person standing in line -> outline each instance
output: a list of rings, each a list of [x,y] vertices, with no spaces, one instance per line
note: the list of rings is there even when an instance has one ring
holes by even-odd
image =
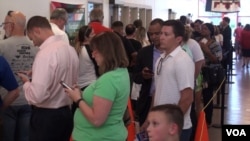
[[[129,64],[122,41],[120,39],[116,34],[112,32],[107,31],[96,35],[92,38],[90,42],[90,46],[93,52],[92,53],[93,58],[95,59],[99,68],[100,77],[96,81],[91,84],[82,92],[80,90],[77,86],[73,86],[73,90],[65,89],[68,95],[73,101],[77,103],[78,107],[75,112],[74,119],[74,127],[72,136],[74,141],[80,141],[84,140],[89,141],[98,141],[102,140],[109,141],[125,141],[127,137],[127,130],[123,121],[123,116],[127,107],[128,100],[130,92],[130,85],[129,74],[127,68],[128,64]]]
[[[4,28],[7,39],[0,41],[0,54],[6,59],[10,66],[13,72],[17,72],[21,70],[29,71],[32,67],[34,59],[38,50],[32,43],[25,35],[25,30],[26,20],[25,16],[22,12],[16,11],[9,11],[6,15],[3,28]],[[3,141],[16,141],[14,140],[23,141],[29,141],[29,127],[31,112],[31,108],[26,99],[24,95],[24,92],[22,88],[22,81],[16,76],[17,81],[19,85],[19,91],[20,89],[19,97],[16,98],[14,102],[12,102],[10,106],[6,108],[3,112]],[[3,98],[7,92],[5,90],[1,89],[0,92]]]
[[[142,26],[143,27],[138,27],[136,31],[135,39],[139,41],[142,45],[142,47],[143,47],[147,46],[151,44],[149,40],[147,39],[147,35],[146,28]]]
[[[147,131],[149,139],[149,141],[180,141],[181,131],[182,133],[182,128],[184,124],[184,115],[181,109],[178,105],[172,104],[166,104],[162,105],[159,105],[152,108],[149,113],[147,120],[148,124]]]
[[[169,20],[164,22],[161,30],[160,41],[160,47],[165,51],[157,61],[155,67],[155,87],[156,85],[155,91],[153,105],[154,106],[165,104],[177,104],[181,109],[184,114],[184,124],[180,139],[180,141],[189,141],[192,131],[192,124],[191,120],[190,115],[191,106],[193,101],[194,77],[195,71],[194,63],[191,58],[180,46],[182,42],[185,33],[185,29],[183,24],[179,21],[175,20]]]
[[[68,18],[68,14],[66,10],[62,8],[55,8],[57,9],[53,10],[50,16],[50,23],[52,30],[55,35],[59,35],[63,36],[63,38],[68,44],[69,42],[69,38],[65,31],[65,26],[67,22]]]
[[[241,34],[243,30],[241,23],[242,22],[238,22],[237,27],[234,31],[234,34],[233,34],[235,38],[234,49],[235,47],[236,55],[236,59],[240,59],[241,57],[241,47],[240,46]]]
[[[133,24],[128,24],[125,28],[126,37],[131,43],[136,51],[137,53],[142,47],[142,45],[139,41],[135,40],[135,36],[136,28]]]
[[[137,52],[133,46],[129,39],[127,39],[124,35],[124,30],[123,23],[120,21],[114,21],[111,26],[112,29],[114,33],[116,33],[120,38],[122,40],[123,46],[126,52],[129,62],[128,71],[129,71],[131,84],[132,86],[132,75],[134,71],[133,69],[134,69],[135,64],[136,60]]]
[[[191,38],[197,41],[198,43],[202,37],[201,36],[201,26],[203,23],[204,22],[199,19],[197,19],[196,21],[195,19],[194,26],[193,30],[194,28],[194,30],[191,36]]]
[[[151,106],[152,98],[153,95],[155,91],[154,75],[155,69],[154,67],[157,59],[159,58],[162,51],[160,48],[160,35],[163,22],[163,20],[158,18],[151,20],[148,31],[149,37],[153,44],[143,48],[139,51],[137,56],[134,75],[133,80],[136,84],[141,84],[141,88],[138,99],[137,100],[136,110],[136,114],[138,117],[139,123],[141,127],[141,131],[146,129],[146,123],[145,121],[146,119]]]
[[[91,39],[95,36],[94,32],[90,26],[83,26],[79,29],[78,34],[78,36],[76,44],[75,49],[78,55],[79,59],[79,70],[78,85],[82,92],[85,88],[96,80],[99,76],[98,67],[96,62],[92,56],[91,53],[92,52],[89,45]],[[74,114],[74,112],[77,107],[76,103],[73,103],[72,107],[72,111]]]
[[[223,35],[222,35],[218,26],[214,25],[214,34],[215,40],[221,45],[219,46],[223,46]]]
[[[229,24],[230,22],[230,18],[228,17],[224,17],[221,23],[222,32],[221,32],[223,36],[223,44],[222,48],[223,54],[223,62],[222,62],[224,69],[227,69],[227,65],[229,68],[229,70],[232,70],[232,39],[231,41],[232,35],[232,30]]]
[[[6,109],[19,95],[19,93],[18,84],[12,71],[7,61],[1,56],[0,57],[0,86],[7,90],[9,92],[6,95],[4,101],[0,96],[0,140],[2,141],[3,139],[3,134],[2,129],[3,131],[3,124],[2,126],[3,120],[2,113],[4,109]]]
[[[90,12],[89,17],[90,21],[89,24],[93,29],[95,34],[97,35],[98,34],[105,31],[112,31],[111,29],[103,25],[104,14],[102,10],[103,9],[97,8],[95,8]]]
[[[211,69],[216,67],[221,66],[222,54],[222,49],[219,43],[215,40],[214,35],[214,27],[213,25],[209,23],[206,23],[202,25],[202,31],[201,33],[203,37],[201,41],[199,43],[204,54],[205,58],[205,66],[204,64],[202,69],[203,77],[203,82],[207,82],[206,85],[207,83],[206,87],[205,84],[202,91],[203,99],[203,104],[205,105],[209,104],[208,105],[205,109],[204,111],[206,114],[206,121],[208,126],[211,126],[212,122],[213,108],[213,101],[212,101],[208,104],[208,103],[213,96],[213,92],[215,87],[217,87],[210,83],[211,81],[209,75]]]
[[[191,141],[195,138],[194,137],[196,130],[197,116],[201,110],[201,106],[202,86],[202,78],[201,69],[205,62],[204,60],[204,56],[200,46],[198,42],[191,38],[190,39],[192,32],[191,27],[186,25],[185,28],[185,32],[183,40],[182,48],[187,52],[192,59],[195,64],[195,72],[194,76],[195,80],[195,84],[194,99],[195,99],[192,104],[191,110],[191,114],[192,128],[193,128],[192,132]]]
[[[249,68],[250,52],[250,39],[249,41],[250,33],[250,24],[246,24],[246,25],[243,30],[241,34],[241,37],[240,44],[242,48],[243,63],[242,67],[244,68],[246,65],[246,68]]]
[[[1,56],[0,57],[0,86],[1,86],[7,90],[8,92],[4,99],[2,100],[0,96],[0,105],[1,109],[6,109],[19,95],[19,93],[18,84],[12,71],[7,61]]]
[[[79,66],[79,60],[77,56],[76,51],[67,43],[63,40],[62,36],[54,35],[49,22],[45,17],[39,16],[34,16],[29,19],[27,26],[27,33],[30,39],[33,41],[34,45],[39,46],[40,50],[37,54],[32,68],[32,82],[24,73],[18,73],[18,75],[21,79],[24,84],[23,87],[25,93],[25,97],[32,106],[32,116],[30,122],[30,141],[68,141],[71,135],[73,124],[72,115],[70,107],[72,100],[65,94],[63,87],[59,84],[63,80],[66,84],[71,85],[77,83],[78,74]]]

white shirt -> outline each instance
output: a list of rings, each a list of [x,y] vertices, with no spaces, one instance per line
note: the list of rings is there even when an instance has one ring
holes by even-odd
[[[86,49],[85,46],[83,46],[79,55],[79,60],[80,66],[79,64],[80,71],[79,69],[78,85],[81,89],[82,88],[87,86],[97,79],[94,66],[93,62],[90,58],[89,54],[88,54]]]
[[[69,44],[69,40],[68,35],[64,32],[66,31],[61,30],[56,24],[52,23],[50,23],[52,30],[55,35],[58,35],[62,36],[63,40]]]
[[[167,104],[178,104],[180,99],[181,95],[180,91],[184,90],[185,88],[189,88],[193,89],[194,85],[194,63],[191,59],[189,55],[179,46],[173,51],[168,55],[165,57],[165,54],[162,54],[160,58],[157,61],[155,67],[156,68],[155,75],[156,92],[155,93],[154,106],[158,105]],[[191,105],[190,106],[184,117],[184,125],[183,129],[187,129],[191,127],[192,127],[192,125],[190,117],[190,113]],[[157,67],[161,59],[161,58],[165,58],[162,60],[162,66],[159,75],[157,73]],[[193,96],[192,94],[189,96]]]
[[[190,38],[187,42],[188,43],[186,43],[192,53],[194,63],[195,62],[197,62],[201,60],[204,60],[204,55],[198,42],[193,39]]]

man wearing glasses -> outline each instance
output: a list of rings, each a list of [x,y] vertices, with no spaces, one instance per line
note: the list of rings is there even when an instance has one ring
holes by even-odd
[[[13,72],[18,72],[21,70],[27,71],[31,70],[34,59],[38,49],[34,47],[32,43],[25,35],[25,29],[26,19],[24,14],[20,12],[14,11],[9,11],[5,18],[5,20],[3,24],[3,28],[5,32],[7,39],[0,41],[0,53],[7,61],[11,68]],[[3,111],[3,141],[12,141],[16,140],[23,141],[29,141],[28,131],[29,133],[29,125],[31,113],[31,108],[28,104],[27,100],[25,99],[24,92],[22,88],[22,82],[19,77],[15,76],[19,85],[19,97],[9,106]],[[7,92],[2,88],[0,88],[0,92],[3,99]]]
[[[192,129],[192,125],[190,117],[190,113],[191,105],[193,101],[194,75],[195,71],[193,62],[187,53],[182,49],[180,45],[182,41],[185,31],[184,25],[180,21],[174,20],[169,20],[164,22],[161,30],[160,41],[160,47],[165,51],[157,61],[155,67],[155,82],[156,90],[155,92],[153,106],[165,104],[177,104],[182,110],[184,114],[184,124],[181,136],[180,141],[189,141],[191,135]]]

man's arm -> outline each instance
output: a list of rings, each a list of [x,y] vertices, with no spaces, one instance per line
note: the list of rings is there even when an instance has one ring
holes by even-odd
[[[193,101],[193,90],[190,88],[185,88],[185,89],[181,91],[181,97],[178,104],[182,110],[184,114],[186,113],[188,109],[191,105]]]
[[[3,108],[5,108],[9,106],[19,95],[19,91],[18,84],[10,67],[6,60],[2,57],[0,57],[0,85],[6,89],[7,91],[8,89],[8,93],[5,97],[3,101]]]
[[[201,71],[202,66],[205,62],[205,61],[203,58],[202,60],[195,62],[195,78],[196,80],[198,76]]]
[[[19,88],[17,87],[16,89],[9,91],[8,92],[8,93],[5,97],[3,101],[3,109],[7,108],[10,104],[11,106],[12,101],[13,103],[19,95]]]

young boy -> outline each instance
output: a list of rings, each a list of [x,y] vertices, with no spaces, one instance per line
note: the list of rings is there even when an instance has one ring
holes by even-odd
[[[147,133],[148,131],[149,141],[179,141],[180,139],[181,132],[183,127],[184,119],[184,115],[179,106],[172,104],[167,104],[163,105],[159,105],[154,107],[150,110],[147,120],[148,122]]]

